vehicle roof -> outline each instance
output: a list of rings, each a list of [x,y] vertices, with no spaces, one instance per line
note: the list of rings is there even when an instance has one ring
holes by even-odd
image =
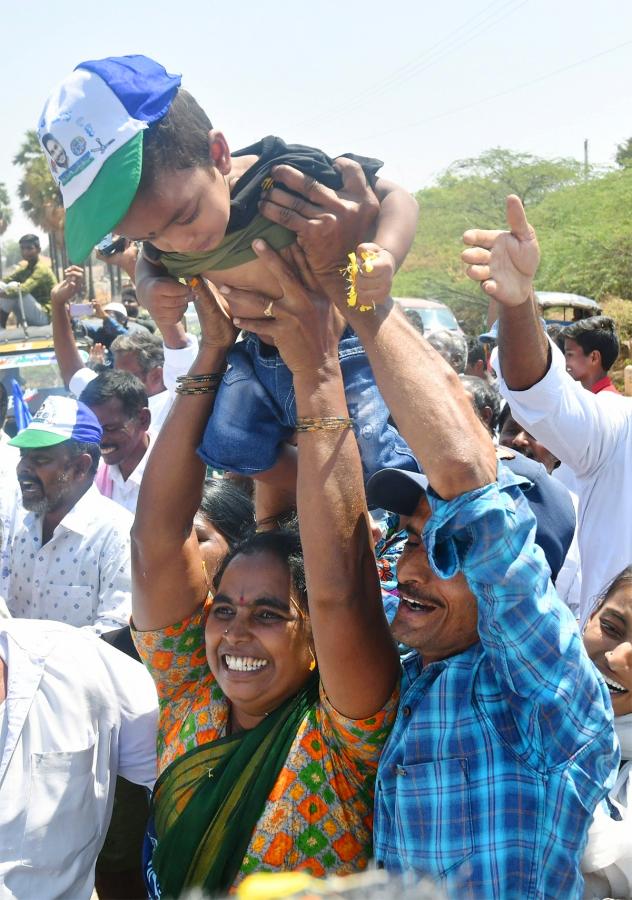
[[[8,356],[14,354],[23,354],[34,353],[47,350],[54,351],[54,344],[51,324],[42,326],[29,326],[27,336],[21,327],[0,330],[0,356]],[[86,347],[91,343],[87,339],[74,337],[78,347]]]
[[[537,291],[535,295],[539,305],[544,309],[555,307],[569,307],[589,310],[593,311],[597,314],[601,312],[601,308],[595,300],[584,296],[570,293],[559,292]]]
[[[0,355],[4,356],[16,353],[24,354],[32,351],[53,350],[54,346],[51,325],[37,327],[29,327],[27,336],[21,327],[0,330]]]
[[[431,309],[442,308],[449,308],[445,304],[435,300],[421,298],[399,297],[393,297],[394,301],[399,304],[411,308],[418,308],[422,309],[427,308]]]

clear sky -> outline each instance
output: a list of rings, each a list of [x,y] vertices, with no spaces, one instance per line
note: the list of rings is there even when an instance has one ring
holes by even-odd
[[[612,163],[617,144],[632,135],[632,4],[627,0],[482,0],[477,4],[460,0],[318,0],[244,0],[221,4],[202,0],[110,0],[85,4],[32,0],[28,3],[6,2],[0,11],[3,45],[0,69],[2,123],[0,147],[0,178],[12,193],[15,220],[6,236],[14,238],[34,228],[20,212],[15,190],[19,173],[11,162],[24,132],[35,125],[49,89],[83,59],[139,52],[155,57],[170,71],[182,73],[184,83],[236,149],[269,134],[321,147],[331,155],[351,151],[385,160],[384,175],[414,191],[428,184],[453,161],[498,146],[549,157],[570,156],[583,159],[583,141],[588,138],[591,163]]]

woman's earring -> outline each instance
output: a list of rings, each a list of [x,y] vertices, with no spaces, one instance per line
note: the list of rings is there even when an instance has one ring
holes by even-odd
[[[311,672],[315,670],[316,666],[316,660],[312,649],[310,647],[310,655],[311,659],[309,667],[309,671]]]

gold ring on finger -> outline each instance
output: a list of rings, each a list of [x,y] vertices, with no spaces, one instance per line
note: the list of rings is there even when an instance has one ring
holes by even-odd
[[[264,309],[263,313],[265,317],[273,317],[273,305],[274,301],[272,299]]]

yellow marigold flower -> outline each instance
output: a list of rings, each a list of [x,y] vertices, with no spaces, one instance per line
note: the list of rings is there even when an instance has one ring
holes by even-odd
[[[363,251],[361,254],[361,263],[359,263],[355,252],[350,252],[348,255],[349,264],[342,270],[342,274],[346,276],[347,284],[347,303],[350,308],[355,308],[357,304],[357,276],[361,267],[365,272],[369,273],[373,271],[373,260],[377,258],[378,254],[373,251]],[[358,311],[363,312],[374,310],[374,306],[362,305],[358,307]]]

